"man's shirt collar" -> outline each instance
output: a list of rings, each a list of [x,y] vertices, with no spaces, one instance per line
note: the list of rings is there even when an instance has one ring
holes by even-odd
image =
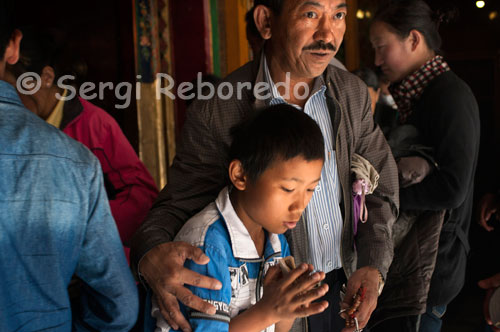
[[[266,55],[263,53],[261,57],[261,63],[259,68],[259,72],[256,83],[264,82],[270,85],[271,99],[267,100],[267,106],[272,102],[270,101],[279,100],[286,103],[286,101],[281,95],[272,79],[267,61]],[[326,89],[326,85],[322,75],[315,78],[312,91],[307,98],[308,100],[317,93],[323,94],[324,96]],[[296,105],[290,104],[296,107],[300,109],[300,107]],[[291,94],[294,91],[290,91]]]

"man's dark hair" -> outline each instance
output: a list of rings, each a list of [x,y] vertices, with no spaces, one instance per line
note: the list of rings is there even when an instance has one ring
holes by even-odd
[[[258,112],[239,125],[233,128],[231,132],[233,139],[229,155],[231,160],[239,160],[242,164],[244,170],[251,181],[257,180],[260,175],[276,161],[286,161],[300,156],[309,161],[324,159],[324,142],[322,133],[316,122],[306,114],[292,106],[285,104],[281,104],[270,107]]]
[[[254,20],[254,13],[255,7],[253,7],[245,14],[246,28],[247,38],[248,40],[253,37],[254,38],[261,38],[260,32],[258,30]]]
[[[360,78],[368,87],[372,87],[373,89],[378,90],[379,88],[379,82],[376,72],[371,69],[367,67],[362,67],[352,72],[352,73]]]
[[[14,31],[16,27],[15,24],[14,13],[14,9],[15,1],[11,0],[0,0],[0,60],[3,60],[4,55],[7,47],[12,37]]]
[[[45,66],[50,66],[54,69],[55,75],[55,80],[64,75],[72,75],[76,79],[66,83],[78,85],[85,79],[87,72],[87,65],[85,61],[77,52],[73,52],[64,42],[58,42],[53,36],[58,32],[45,29],[41,29],[37,27],[22,27],[23,37],[20,49],[20,57],[18,63],[8,69],[17,77],[26,72],[34,72],[40,74]]]
[[[285,0],[255,0],[254,3],[254,8],[259,5],[263,5],[271,9],[276,15],[280,15],[284,4]]]
[[[434,12],[423,0],[388,0],[378,10],[374,18],[374,22],[380,21],[385,23],[398,35],[402,38],[407,38],[412,29],[420,32],[424,37],[428,47],[439,54],[442,41],[438,31],[441,23],[446,23],[454,19],[459,14],[455,6],[448,6]]]
[[[271,9],[275,15],[280,16],[283,7],[284,0],[254,0],[254,6],[247,12],[245,16],[247,36],[249,33],[256,37],[260,37],[260,33],[258,30],[253,17],[254,13],[255,7],[259,5],[263,5]]]

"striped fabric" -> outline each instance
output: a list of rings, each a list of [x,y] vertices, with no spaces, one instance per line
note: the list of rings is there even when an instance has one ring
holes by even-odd
[[[304,213],[304,217],[306,222],[309,235],[309,251],[311,256],[309,262],[318,270],[326,273],[342,267],[340,255],[340,245],[342,233],[343,220],[339,204],[341,200],[341,191],[336,159],[332,125],[326,102],[325,92],[327,88],[321,75],[315,81],[312,94],[305,104],[304,112],[317,122],[323,134],[325,142],[325,162],[322,172],[321,179],[311,200]],[[271,87],[272,97],[269,102],[270,106],[287,102],[281,96],[271,77],[265,56],[261,58],[264,62],[265,80]],[[300,109],[298,105],[292,105]]]

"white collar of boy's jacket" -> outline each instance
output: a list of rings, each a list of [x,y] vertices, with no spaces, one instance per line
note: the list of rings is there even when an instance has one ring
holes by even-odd
[[[252,260],[261,258],[258,253],[255,245],[248,231],[241,220],[236,213],[230,200],[229,195],[229,187],[225,187],[219,194],[215,202],[217,207],[225,222],[229,233],[234,258]],[[281,242],[277,234],[269,233],[268,239],[275,253],[281,251]]]

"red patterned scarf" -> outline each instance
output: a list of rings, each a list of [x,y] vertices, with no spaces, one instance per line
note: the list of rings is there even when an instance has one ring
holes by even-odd
[[[390,86],[389,89],[398,107],[399,117],[399,123],[404,124],[412,112],[414,103],[418,101],[424,90],[431,81],[440,75],[450,70],[448,64],[444,61],[442,56],[438,55],[428,61],[418,70],[404,79],[400,82]]]

